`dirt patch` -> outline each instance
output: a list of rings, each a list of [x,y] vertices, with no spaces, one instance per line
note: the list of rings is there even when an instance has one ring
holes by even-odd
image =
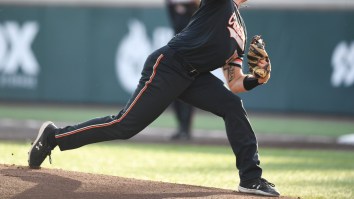
[[[267,198],[264,197],[242,194],[232,190],[221,189],[188,185],[141,180],[117,177],[113,176],[91,174],[53,169],[47,169],[43,168],[39,170],[33,170],[26,167],[11,165],[0,165],[0,198],[5,199],[9,198],[16,199],[24,198],[29,199],[73,198],[78,199],[109,199],[115,198],[128,199],[153,199],[176,198],[213,198],[223,199],[225,198],[250,199]],[[290,197],[278,197],[285,199]]]

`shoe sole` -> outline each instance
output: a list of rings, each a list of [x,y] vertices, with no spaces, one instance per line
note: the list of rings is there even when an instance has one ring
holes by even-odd
[[[46,121],[48,122],[43,123],[39,130],[39,132],[36,139],[33,143],[28,153],[28,165],[30,162],[30,155],[33,149],[36,144],[34,143],[37,143],[39,139],[42,135],[44,131],[50,124],[54,125],[54,123],[50,121]],[[41,167],[39,166],[31,166],[29,165],[30,168],[34,169],[38,169]]]
[[[249,189],[239,186],[238,188],[239,192],[252,194],[261,195],[274,197],[278,197],[281,195],[276,195],[262,191],[261,190]]]

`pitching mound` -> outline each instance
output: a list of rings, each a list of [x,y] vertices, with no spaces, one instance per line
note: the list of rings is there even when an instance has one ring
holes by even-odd
[[[76,172],[72,172],[53,169],[47,169],[33,170],[26,167],[11,165],[0,165],[0,198],[7,198],[18,199],[22,198],[31,199],[70,198],[81,199],[107,199],[117,198],[130,199],[152,199],[175,198],[235,198],[240,199],[263,198],[251,195],[246,195],[230,190],[212,188],[179,184],[168,183],[131,179],[112,176],[91,174]]]

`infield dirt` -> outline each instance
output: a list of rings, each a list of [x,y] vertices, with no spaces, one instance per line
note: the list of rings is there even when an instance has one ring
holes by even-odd
[[[239,199],[249,199],[268,198],[258,196],[242,194],[232,190],[187,185],[141,180],[117,177],[115,176],[101,175],[67,171],[54,169],[47,169],[43,168],[38,170],[32,170],[27,167],[12,165],[0,165],[0,198],[3,199],[56,199],[62,198],[69,199],[111,199],[115,198],[126,199],[156,199],[179,198],[196,198]],[[286,199],[290,197],[280,197],[278,198]]]

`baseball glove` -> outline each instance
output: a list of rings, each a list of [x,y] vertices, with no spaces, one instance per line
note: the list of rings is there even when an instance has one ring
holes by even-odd
[[[263,40],[260,35],[255,35],[252,39],[247,56],[248,60],[248,64],[250,72],[257,78],[264,78],[269,74],[271,69],[270,62],[268,55],[265,49],[265,44]],[[260,61],[261,60],[265,60],[268,64],[263,68],[257,65]]]

